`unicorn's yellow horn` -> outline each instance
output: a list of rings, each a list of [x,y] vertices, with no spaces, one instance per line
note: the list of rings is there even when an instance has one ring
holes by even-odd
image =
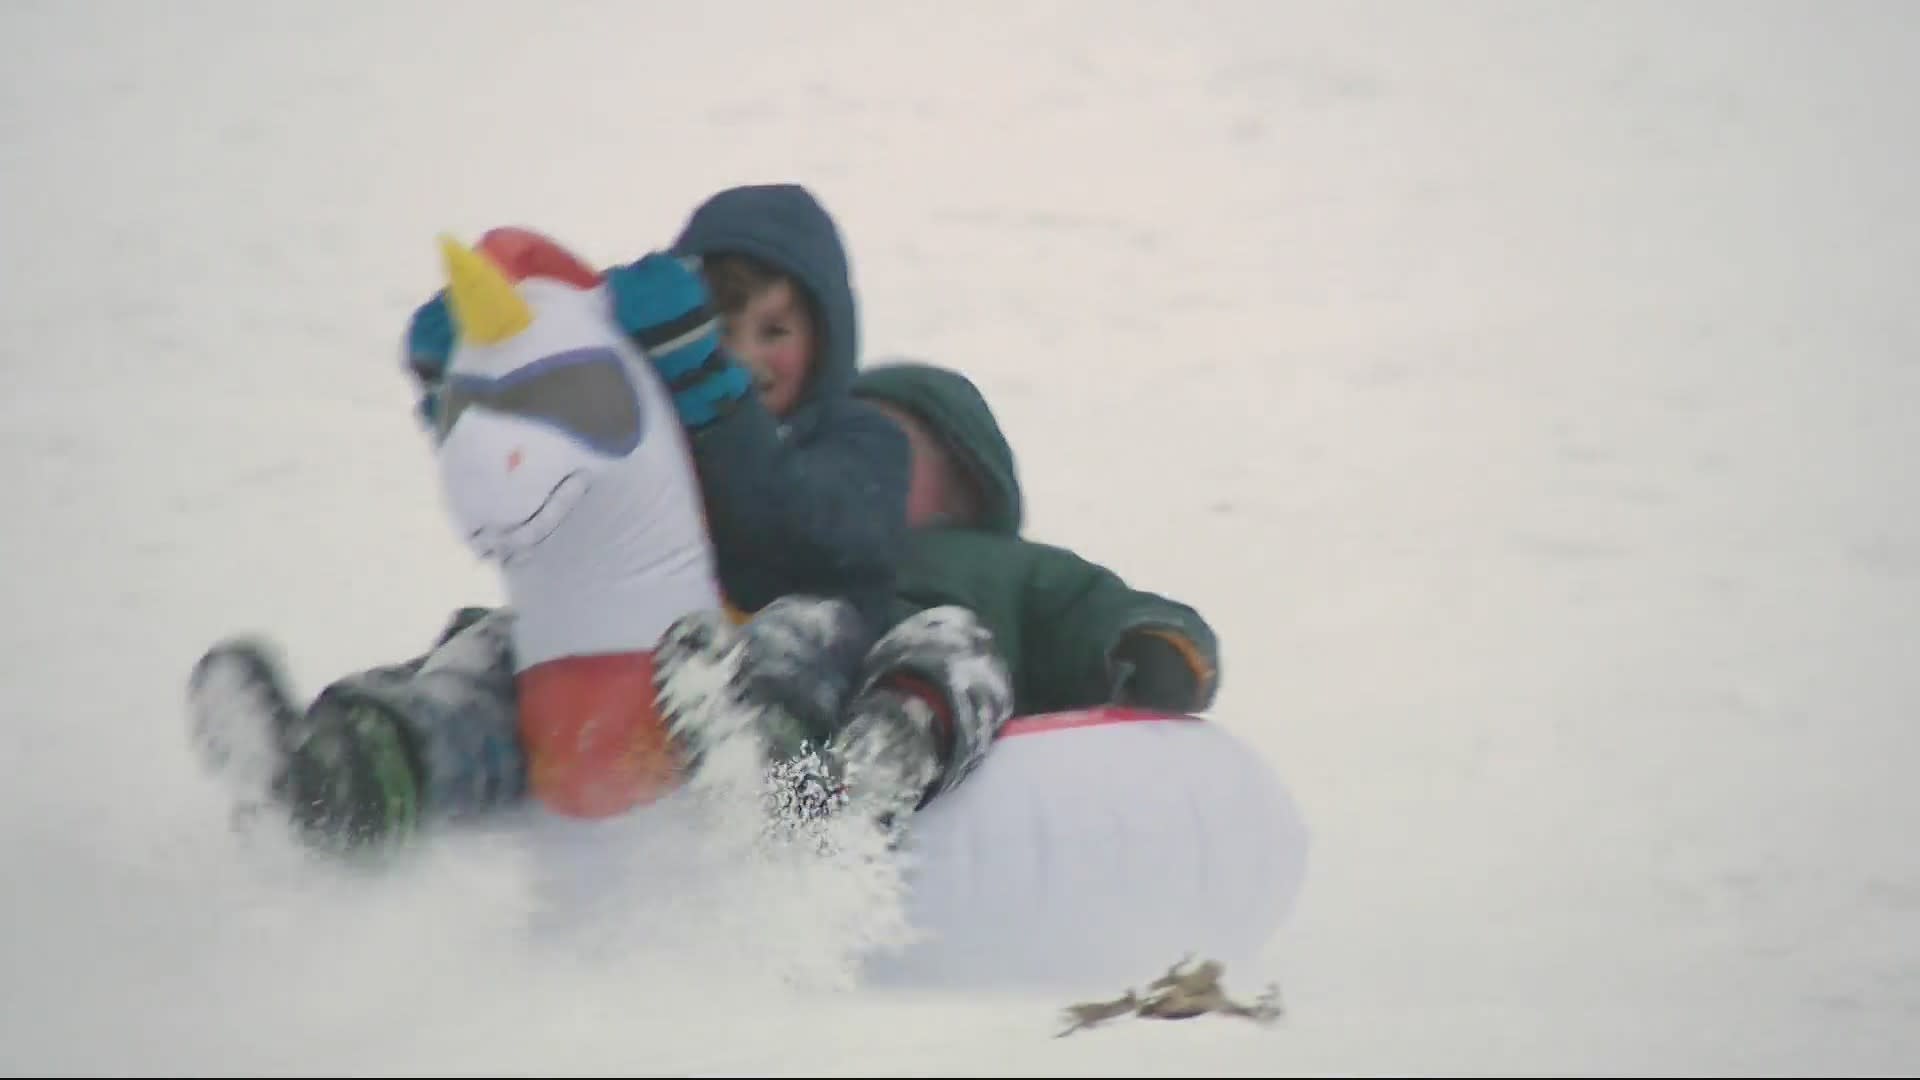
[[[524,330],[533,322],[533,313],[504,274],[492,261],[444,234],[440,239],[448,282],[448,296],[453,322],[458,335],[467,342],[483,345],[501,343]]]

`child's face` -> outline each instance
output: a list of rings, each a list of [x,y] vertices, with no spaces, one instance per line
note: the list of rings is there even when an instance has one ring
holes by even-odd
[[[816,332],[808,306],[789,281],[779,281],[755,293],[737,313],[722,320],[723,344],[753,375],[757,392],[766,408],[777,416],[785,416],[798,402],[813,366]]]
[[[973,524],[979,517],[978,497],[957,463],[943,445],[915,415],[885,402],[869,402],[894,420],[905,432],[910,447],[911,465],[906,524],[911,528],[945,525],[966,526]]]

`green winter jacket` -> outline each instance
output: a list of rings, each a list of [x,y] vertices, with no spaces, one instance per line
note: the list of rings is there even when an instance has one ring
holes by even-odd
[[[934,606],[957,605],[971,609],[990,630],[1013,675],[1016,713],[1027,714],[1113,703],[1177,711],[1199,711],[1210,705],[1218,686],[1218,644],[1208,624],[1192,607],[1131,586],[1116,573],[1067,549],[1021,538],[1023,509],[1013,454],[987,403],[970,381],[955,371],[915,362],[896,362],[869,366],[851,387],[856,397],[888,403],[919,418],[948,448],[979,489],[983,511],[977,526],[913,529],[896,580],[893,622]]]

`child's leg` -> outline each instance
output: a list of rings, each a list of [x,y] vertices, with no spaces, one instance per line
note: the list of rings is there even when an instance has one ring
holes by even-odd
[[[526,785],[517,736],[508,613],[466,609],[456,615],[431,651],[410,660],[349,675],[331,684],[305,709],[294,703],[276,654],[260,640],[240,639],[218,644],[197,664],[188,686],[195,742],[213,769],[240,781],[243,805],[276,801],[304,828],[326,843],[351,845],[408,833],[423,815],[455,815],[518,800]]]
[[[323,690],[306,712],[307,736],[295,747],[289,770],[289,796],[310,827],[370,838],[407,830],[422,817],[457,817],[517,802],[526,792],[525,762],[519,744],[511,637],[512,613],[503,609],[479,614],[465,611],[431,651],[405,664],[372,669],[339,679]]]
[[[743,628],[744,646],[738,677],[741,699],[758,714],[760,731],[768,743],[769,757],[778,760],[798,752],[803,744],[822,747],[836,729],[873,637],[855,609],[844,600],[788,595],[762,608]]]
[[[959,783],[976,768],[1012,712],[1013,693],[1008,669],[997,653],[992,636],[971,611],[954,605],[925,610],[899,624],[876,644],[866,661],[866,676],[850,706],[847,726],[835,736],[831,753],[841,764],[850,798],[891,805],[895,811],[920,806]]]

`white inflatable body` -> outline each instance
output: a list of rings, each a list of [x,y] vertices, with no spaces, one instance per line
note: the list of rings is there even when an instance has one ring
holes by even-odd
[[[913,860],[910,917],[926,941],[872,964],[875,979],[949,983],[1137,980],[1190,953],[1232,964],[1254,961],[1291,912],[1304,878],[1309,839],[1296,805],[1275,771],[1245,743],[1215,722],[1193,717],[1106,708],[1015,719],[973,776],[916,816],[907,850]]]
[[[971,777],[915,815],[898,854],[904,861],[904,916],[916,941],[866,950],[860,973],[869,986],[907,988],[1117,987],[1137,984],[1187,955],[1220,960],[1232,971],[1253,968],[1294,907],[1304,879],[1309,839],[1297,807],[1275,771],[1243,741],[1215,722],[1186,716],[1098,708],[1015,719]],[[545,943],[590,954],[652,956],[683,945],[690,913],[755,934],[808,934],[811,898],[781,891],[804,877],[759,876],[745,864],[759,858],[750,844],[716,838],[706,813],[677,797],[622,817],[591,822],[531,811],[522,834],[542,899],[534,933]],[[765,919],[767,902],[793,906],[770,921]],[[872,915],[896,926],[894,911]]]

